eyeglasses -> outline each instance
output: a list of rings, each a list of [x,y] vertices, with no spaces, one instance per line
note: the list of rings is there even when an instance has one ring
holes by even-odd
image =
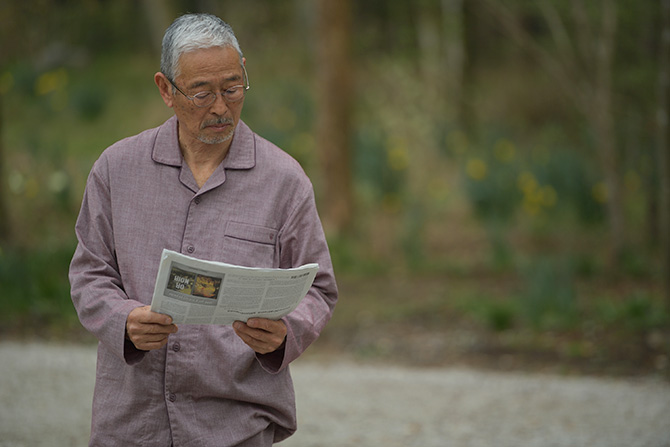
[[[245,67],[243,66],[245,85],[236,85],[228,88],[220,93],[226,102],[231,103],[237,102],[244,98],[246,92],[250,87],[248,75]],[[210,91],[203,91],[191,96],[183,92],[171,79],[167,78],[174,88],[189,100],[191,100],[196,107],[203,108],[212,104],[216,99],[217,93]]]

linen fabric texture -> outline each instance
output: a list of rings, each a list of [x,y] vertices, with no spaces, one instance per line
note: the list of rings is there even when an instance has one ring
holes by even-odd
[[[337,299],[337,288],[325,237],[316,209],[312,185],[297,162],[276,146],[254,133],[242,120],[238,124],[227,157],[200,189],[179,150],[176,116],[159,126],[115,143],[103,152],[90,172],[75,230],[79,241],[70,268],[71,294],[80,322],[99,339],[90,446],[233,446],[274,428],[274,443],[289,437],[297,428],[294,392],[289,367],[317,337],[330,318]],[[309,292],[294,312],[284,318],[288,332],[284,348],[268,355],[257,354],[239,339],[230,326],[182,325],[161,350],[140,351],[124,337],[127,316],[134,308],[150,304],[163,248],[203,259],[254,267],[289,268],[314,262],[321,266]]]

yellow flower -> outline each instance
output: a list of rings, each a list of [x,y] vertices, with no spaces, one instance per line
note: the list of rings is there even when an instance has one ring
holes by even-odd
[[[557,193],[553,186],[549,185],[540,185],[534,175],[527,171],[519,175],[517,182],[518,187],[523,193],[523,208],[529,215],[534,216],[538,215],[543,209],[554,207],[558,198]]]
[[[545,207],[549,208],[553,207],[556,203],[557,199],[557,194],[554,188],[550,185],[546,185],[539,189],[540,195],[540,203]]]
[[[531,193],[538,187],[538,183],[535,177],[531,172],[525,171],[518,176],[517,183],[519,189],[527,195]]]
[[[528,200],[524,199],[523,204],[523,208],[529,215],[534,216],[538,215],[540,213],[541,209],[538,203],[535,202],[531,200]]]
[[[597,202],[601,203],[605,203],[608,201],[609,193],[606,184],[603,182],[599,182],[592,187],[592,196]]]
[[[485,161],[478,158],[474,158],[469,160],[466,166],[466,172],[473,180],[480,181],[487,177],[488,173],[488,167]]]
[[[390,149],[387,154],[388,163],[391,169],[395,171],[401,171],[407,168],[409,164],[409,155],[406,147],[398,145]]]
[[[36,80],[35,90],[38,95],[45,95],[49,93],[63,89],[67,85],[68,79],[67,71],[63,68],[54,70],[44,73]]]

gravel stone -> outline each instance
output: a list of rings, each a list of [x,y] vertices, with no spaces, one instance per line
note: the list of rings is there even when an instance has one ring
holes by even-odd
[[[670,447],[670,384],[656,378],[620,379],[491,372],[460,368],[412,368],[372,364],[361,364],[339,359],[320,361],[299,359],[292,367],[298,406],[299,429],[296,435],[277,445],[284,447],[358,446],[411,447],[520,447]],[[88,445],[91,401],[95,376],[95,346],[2,342],[0,348],[0,447],[67,447]]]

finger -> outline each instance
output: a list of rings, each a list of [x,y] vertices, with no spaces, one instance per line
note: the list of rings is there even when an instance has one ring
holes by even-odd
[[[128,315],[126,325],[126,329],[129,334],[156,333],[165,333],[167,334],[177,332],[177,327],[172,322],[171,317],[151,311],[149,306],[134,308]]]
[[[138,316],[138,320],[143,323],[151,324],[166,325],[172,325],[172,318],[167,315],[158,313],[151,311],[149,306],[145,307],[146,308],[141,308],[142,312]]]
[[[285,323],[281,320],[273,320],[262,318],[252,318],[247,321],[247,327],[253,328],[270,333],[279,337],[283,339],[286,335],[287,331]]]
[[[250,328],[243,322],[236,322],[233,326],[236,333],[244,343],[257,352],[261,352],[263,349],[262,342],[258,339],[258,335],[254,335],[254,332],[259,332]]]
[[[167,326],[155,324],[146,325],[146,324],[138,327],[137,333],[140,334],[162,336],[166,337],[170,334],[178,332],[178,327],[175,325],[169,325]]]
[[[140,325],[138,326],[129,326],[127,330],[128,336],[134,343],[146,340],[152,340],[150,341],[166,339],[171,334],[177,332],[177,327],[173,325],[172,326],[152,325]]]
[[[165,338],[161,340],[150,341],[134,342],[133,343],[136,347],[141,350],[148,351],[152,350],[159,349],[166,345],[168,340]]]
[[[276,333],[271,333],[264,330],[250,328],[247,324],[237,321],[233,326],[236,333],[242,340],[246,344],[255,351],[262,354],[273,352],[283,344],[286,335],[280,335]]]
[[[264,330],[269,331],[271,326],[272,320],[260,318],[251,318],[245,323],[251,328],[261,329]]]
[[[266,343],[261,342],[258,340],[250,337],[244,334],[238,334],[244,343],[248,346],[254,351],[261,354],[265,354],[275,351],[274,347]]]
[[[152,336],[144,335],[137,337],[134,341],[134,343],[141,345],[152,344],[156,343],[157,344],[165,342],[167,342],[168,338],[169,337],[159,336]]]
[[[139,349],[144,350],[151,350],[160,348],[168,342],[168,338],[169,334],[144,334],[146,333],[137,334],[129,333],[128,337],[133,344]]]
[[[234,327],[237,333],[242,334],[247,338],[251,340],[255,340],[261,342],[265,341],[270,333],[266,331],[261,329],[256,329],[249,326],[249,325],[242,322],[237,322]]]
[[[144,328],[144,333],[151,334],[170,334],[175,333],[179,330],[177,326],[173,324],[168,325],[156,324],[145,324],[141,326]]]

